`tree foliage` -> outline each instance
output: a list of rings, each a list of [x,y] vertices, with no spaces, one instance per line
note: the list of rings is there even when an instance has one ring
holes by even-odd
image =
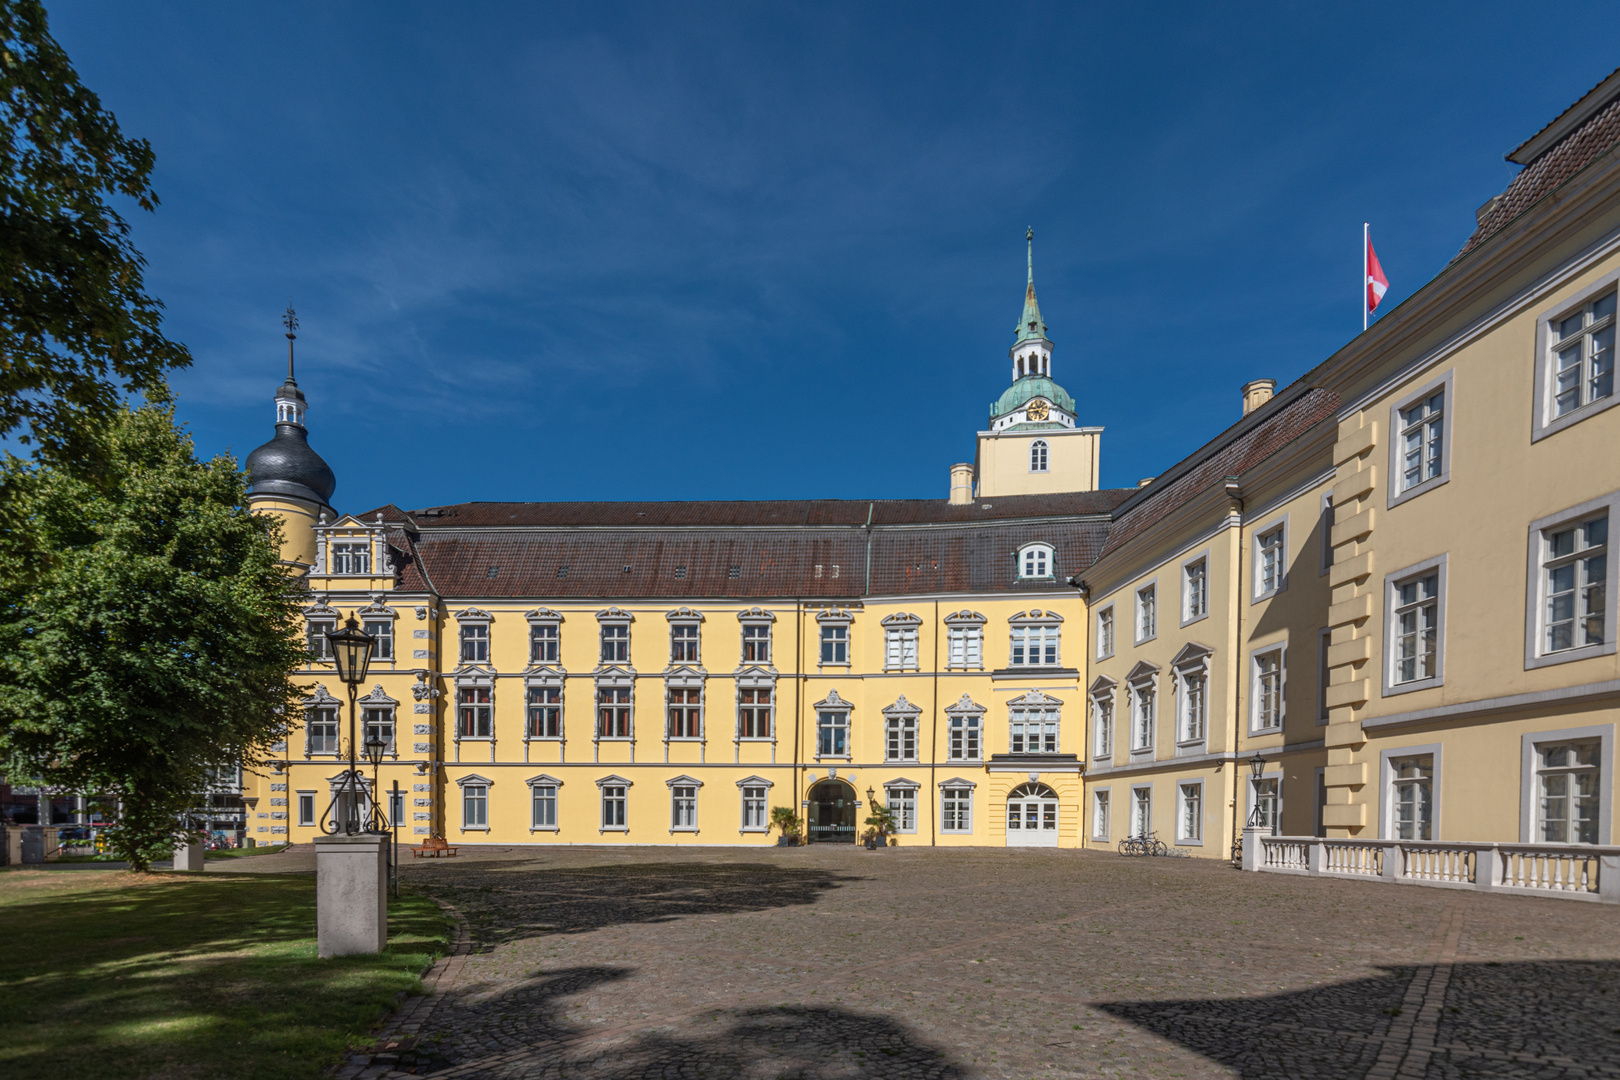
[[[98,436],[98,474],[7,456],[0,469],[0,766],[13,777],[36,777],[52,787],[113,793],[124,801],[117,843],[135,868],[144,868],[218,766],[261,762],[300,700],[289,675],[306,657],[299,633],[301,589],[279,566],[278,523],[247,511],[243,475],[228,455],[200,463],[169,408],[151,405],[117,412]]]
[[[11,435],[58,462],[85,464],[100,442],[94,429],[113,415],[130,392],[165,401],[164,371],[190,365],[190,353],[161,332],[162,304],[146,294],[143,281],[144,260],[129,240],[129,226],[109,200],[125,199],[150,212],[159,202],[148,181],[155,159],[147,141],[124,137],[114,117],[79,80],[66,53],[49,33],[45,11],[36,0],[0,0],[0,436]]]

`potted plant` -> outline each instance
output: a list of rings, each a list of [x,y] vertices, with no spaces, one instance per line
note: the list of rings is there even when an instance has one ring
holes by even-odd
[[[896,819],[894,813],[875,799],[869,799],[870,812],[864,823],[869,827],[863,837],[865,847],[871,851],[889,846],[888,834],[896,827]]]
[[[802,829],[800,820],[793,808],[785,806],[772,807],[770,822],[770,826],[779,829],[782,835],[778,839],[778,846],[798,846],[802,841]]]

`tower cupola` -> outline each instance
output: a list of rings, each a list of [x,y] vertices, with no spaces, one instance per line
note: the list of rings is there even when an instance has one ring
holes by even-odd
[[[298,323],[295,311],[289,306],[283,320],[288,344],[288,368],[286,380],[275,392],[275,435],[270,441],[254,450],[246,460],[250,496],[288,498],[313,504],[314,509],[330,509],[329,501],[336,487],[335,475],[325,461],[309,446],[305,424],[307,405],[305,396],[296,383],[294,371],[294,344]]]

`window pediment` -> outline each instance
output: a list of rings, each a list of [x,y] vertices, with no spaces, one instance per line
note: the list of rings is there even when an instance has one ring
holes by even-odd
[[[774,782],[765,778],[755,775],[751,775],[735,782],[737,787],[764,787],[769,788],[774,787]]]
[[[1032,609],[1014,615],[1008,620],[1011,625],[1043,625],[1060,624],[1064,621],[1062,616],[1055,612],[1038,609]]]
[[[384,604],[381,594],[372,594],[370,603],[365,607],[357,610],[356,615],[362,617],[366,616],[379,617],[397,618],[397,612]]]
[[[974,702],[968,694],[964,693],[956,703],[946,707],[945,711],[947,715],[957,715],[974,714],[981,715],[986,711],[985,707]]]
[[[397,700],[385,693],[381,685],[377,683],[369,693],[358,698],[358,703],[363,706],[386,706],[391,707],[400,704]]]
[[[341,704],[340,700],[330,694],[322,683],[317,683],[313,691],[305,700],[306,707],[318,707]]]
[[[1050,705],[1059,706],[1063,703],[1058,699],[1052,697],[1037,689],[1032,689],[1021,695],[1012,699],[1007,703],[1011,706],[1046,706]]]
[[[904,715],[915,716],[920,714],[922,708],[910,702],[902,693],[895,702],[881,710],[885,716],[899,716]]]
[[[986,617],[978,612],[964,609],[945,616],[944,623],[948,626],[983,626],[987,621]]]
[[[633,683],[635,676],[634,670],[618,665],[607,665],[597,670],[594,674],[594,679],[598,685],[628,685]]]
[[[737,619],[742,622],[776,622],[776,617],[774,613],[756,606],[737,612]]]
[[[684,774],[679,776],[666,780],[666,787],[682,786],[702,787],[704,782]]]
[[[453,613],[453,617],[460,622],[480,622],[487,623],[492,621],[493,616],[488,612],[476,607],[470,607],[462,611]]]
[[[845,608],[836,608],[819,612],[816,616],[818,623],[849,623],[853,621],[853,613]]]
[[[1214,655],[1214,649],[1196,642],[1189,642],[1180,649],[1171,660],[1171,665],[1175,667],[1185,667],[1204,664]]]
[[[921,785],[915,781],[905,778],[896,778],[898,779],[888,780],[883,782],[884,789],[896,789],[916,791],[920,789]]]
[[[1088,689],[1091,694],[1095,695],[1111,691],[1117,687],[1117,682],[1105,675],[1101,675],[1091,683]]]
[[[532,623],[560,623],[565,620],[562,614],[552,609],[542,606],[527,612],[524,617]]]
[[[483,686],[493,687],[495,673],[493,669],[475,664],[460,666],[454,673],[455,680],[458,687]]]
[[[841,698],[835,688],[829,692],[828,696],[820,701],[813,703],[812,708],[820,710],[849,710],[853,708],[852,704]]]
[[[913,627],[921,625],[922,619],[913,613],[900,612],[884,617],[881,621],[881,625],[885,627]]]
[[[525,685],[531,687],[544,687],[561,686],[567,674],[560,668],[542,665],[531,668],[525,675]]]
[[[777,673],[773,668],[750,665],[739,669],[735,672],[733,677],[737,680],[739,686],[759,687],[764,686],[773,686],[777,678]]]
[[[667,685],[685,687],[701,687],[706,679],[706,671],[701,668],[696,668],[685,665],[678,665],[665,670],[664,677]]]
[[[339,617],[339,611],[329,606],[324,600],[304,609],[303,614],[308,619],[330,618],[335,619]]]
[[[530,778],[526,782],[527,786],[533,787],[544,786],[561,787],[565,781],[547,774],[540,774]]]
[[[1145,661],[1139,661],[1126,675],[1126,682],[1134,683],[1152,680],[1158,676],[1160,668]]]
[[[458,778],[455,782],[460,786],[464,786],[471,784],[490,786],[494,783],[492,780],[477,774],[471,774]]]
[[[633,782],[625,777],[614,775],[610,775],[597,779],[595,782],[598,787],[611,786],[621,786],[626,787],[633,786]]]
[[[673,622],[700,623],[706,620],[702,612],[684,605],[666,613],[666,620]]]
[[[958,777],[953,778],[941,781],[938,786],[943,789],[956,790],[966,790],[971,791],[976,788],[976,782],[966,779]]]
[[[611,606],[597,612],[595,617],[601,622],[617,622],[630,623],[634,622],[633,614],[616,606]]]

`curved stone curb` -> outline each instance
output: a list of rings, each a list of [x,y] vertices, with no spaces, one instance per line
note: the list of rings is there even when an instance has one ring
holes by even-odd
[[[379,1077],[399,1077],[412,1075],[397,1070],[401,1051],[408,1052],[444,997],[457,983],[473,946],[467,919],[454,905],[430,896],[450,918],[454,929],[447,953],[434,963],[423,977],[424,993],[402,1001],[377,1037],[372,1051],[353,1055],[331,1074],[336,1080],[372,1080]]]

